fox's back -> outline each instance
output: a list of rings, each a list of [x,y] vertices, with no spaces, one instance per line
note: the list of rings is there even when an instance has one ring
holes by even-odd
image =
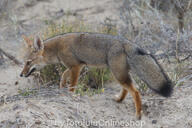
[[[114,54],[114,57],[116,53],[122,53],[123,51],[123,43],[127,43],[129,42],[127,39],[117,36],[110,35],[97,33],[90,33],[80,32],[78,33],[69,33],[57,36],[46,40],[45,43],[45,47],[49,45],[49,49],[54,49],[55,53],[61,55],[59,56],[63,56],[60,58],[70,58],[74,57],[79,61],[88,65],[99,66],[106,66],[108,62],[108,58],[109,54]],[[72,56],[68,56],[68,55],[70,51],[74,55]]]
[[[117,36],[108,35],[95,33],[76,33],[76,37],[77,36],[75,41],[71,48],[74,55],[81,61],[87,64],[92,65],[97,65],[104,66],[107,64],[108,54],[108,53],[113,45],[116,44],[117,44],[121,45],[123,41],[125,41],[126,40]]]

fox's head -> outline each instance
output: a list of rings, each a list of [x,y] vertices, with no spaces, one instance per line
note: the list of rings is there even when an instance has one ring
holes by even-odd
[[[45,65],[44,60],[43,54],[44,50],[44,45],[40,38],[38,36],[34,39],[33,40],[25,36],[23,36],[23,38],[26,44],[27,48],[27,53],[25,61],[24,67],[20,75],[22,77],[27,77],[36,70],[40,70]]]

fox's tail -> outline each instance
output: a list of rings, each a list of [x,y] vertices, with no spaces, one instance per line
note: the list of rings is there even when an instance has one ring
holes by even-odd
[[[130,66],[132,71],[142,80],[147,84],[149,88],[150,88],[161,95],[165,97],[169,97],[171,95],[172,91],[172,83],[171,81],[166,74],[161,66],[153,55],[149,54],[142,49],[132,44],[130,45],[129,43],[124,45],[125,51],[127,55],[127,59],[128,63]]]

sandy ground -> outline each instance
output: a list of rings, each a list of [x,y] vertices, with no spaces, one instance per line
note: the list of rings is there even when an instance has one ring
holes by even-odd
[[[192,89],[190,85],[191,83],[186,84],[185,87],[180,87],[176,88],[172,98],[166,99],[156,95],[151,96],[147,95],[142,96],[143,108],[143,115],[142,120],[139,121],[135,119],[134,112],[135,114],[134,105],[132,99],[130,95],[121,103],[117,103],[112,100],[113,95],[118,92],[118,88],[117,83],[113,83],[108,87],[106,87],[105,92],[102,94],[91,97],[85,96],[78,96],[70,93],[65,89],[61,90],[54,86],[31,90],[31,94],[26,96],[20,95],[14,95],[5,97],[1,97],[0,108],[0,114],[1,120],[0,127],[34,127],[62,127],[66,128],[70,127],[85,128],[117,128],[115,127],[122,128],[127,127],[134,128],[132,127],[155,128],[188,128],[192,127],[192,107],[190,90]]]
[[[30,127],[34,128],[39,127],[43,128],[50,127],[59,127],[68,128],[72,127],[83,128],[121,128],[128,127],[132,128],[136,127],[153,128],[192,128],[192,105],[191,82],[187,81],[183,86],[176,87],[171,98],[167,99],[154,94],[146,94],[142,96],[143,108],[143,116],[141,121],[136,121],[134,115],[135,111],[133,102],[130,95],[121,103],[117,103],[112,100],[114,94],[119,93],[120,86],[116,86],[118,83],[112,83],[107,85],[104,93],[92,97],[84,96],[77,96],[66,91],[67,89],[59,90],[57,85],[48,87],[43,87],[35,84],[33,78],[20,78],[19,75],[22,67],[17,66],[6,58],[4,64],[0,66],[0,128],[13,128],[22,127],[20,128]],[[75,19],[83,20],[90,24],[102,24],[107,17],[109,17],[119,24],[118,9],[122,3],[117,0],[21,0],[23,1],[13,0],[8,5],[2,14],[1,10],[0,27],[0,47],[4,49],[19,59],[20,54],[18,49],[21,47],[22,43],[21,35],[24,34],[28,35],[37,32],[45,27],[45,21],[50,20],[58,21],[65,19],[73,21]],[[28,89],[29,95],[24,95],[18,92],[23,89]]]

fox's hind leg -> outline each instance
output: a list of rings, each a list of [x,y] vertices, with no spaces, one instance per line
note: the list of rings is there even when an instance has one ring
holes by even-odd
[[[127,84],[126,82],[125,84],[123,84],[124,87],[128,89],[128,90],[131,94],[134,100],[136,111],[136,117],[137,119],[141,119],[141,108],[142,110],[141,105],[141,100],[139,92],[133,85],[132,83]]]
[[[76,65],[78,66],[73,66],[71,69],[71,77],[70,81],[71,85],[70,83],[70,89],[68,89],[72,92],[74,92],[75,88],[75,87],[77,84],[79,76],[81,69],[83,66],[84,65]]]
[[[67,79],[70,75],[71,70],[70,69],[66,69],[62,75],[60,82],[60,88],[62,88],[66,86]]]
[[[118,97],[117,101],[122,101],[125,97],[127,93],[127,91],[128,90],[132,96],[134,100],[136,111],[136,117],[137,119],[141,119],[141,108],[142,110],[141,105],[141,100],[140,95],[138,90],[134,87],[129,75],[128,74],[127,80],[123,80],[118,78],[116,78],[120,83],[123,87],[123,90],[126,90],[126,91],[122,91],[120,95],[120,97]]]
[[[128,91],[129,91],[134,99],[136,110],[136,117],[137,119],[141,119],[141,114],[142,106],[141,108],[142,104],[141,106],[141,100],[139,92],[133,85],[132,82],[130,85],[126,84],[124,85],[127,86]]]
[[[123,89],[122,94],[121,92],[119,99],[118,97],[117,101],[122,101],[125,97],[127,93],[127,91],[128,91],[129,91],[132,96],[134,100],[136,111],[136,115],[137,119],[140,119],[141,117],[141,102],[140,95],[137,89],[135,88],[134,88],[131,78],[130,74],[128,73],[130,69],[128,64],[127,63],[126,59],[126,55],[122,54],[117,56],[113,56],[108,60],[109,62],[109,66],[112,72],[115,77],[119,82],[122,85]],[[126,92],[125,90],[126,90],[127,90]]]

